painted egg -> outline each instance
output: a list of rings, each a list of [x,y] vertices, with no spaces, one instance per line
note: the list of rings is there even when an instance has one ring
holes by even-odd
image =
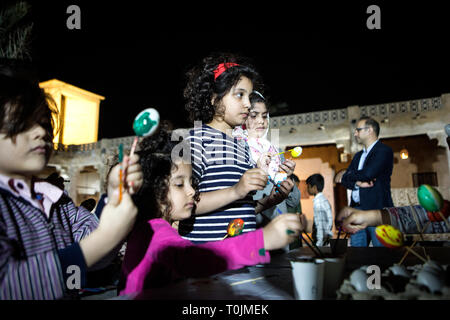
[[[407,278],[411,278],[412,276],[403,265],[399,265],[398,264],[394,265],[389,268],[393,275],[402,277]]]
[[[441,195],[436,189],[429,185],[423,184],[418,189],[418,190],[417,194],[420,205],[428,211],[433,212],[439,211],[442,208],[443,204],[443,199]]]
[[[358,292],[368,291],[367,282],[368,276],[366,272],[364,270],[360,269],[356,269],[351,273],[350,278],[350,282],[353,286]]]
[[[299,157],[302,153],[302,148],[300,147],[295,147],[292,151],[291,149],[291,154],[293,158],[295,158]]]
[[[227,230],[228,235],[232,237],[238,235],[242,233],[244,226],[244,222],[242,219],[238,218],[239,219],[235,219],[229,223]]]
[[[423,285],[429,289],[431,293],[433,293],[441,291],[441,290],[444,285],[444,280],[438,273],[434,272],[429,269],[424,268],[418,273],[416,281],[418,283]]]
[[[136,117],[133,123],[133,130],[137,136],[148,136],[153,134],[159,126],[160,118],[159,114],[157,110],[153,108],[149,108],[140,112]]]
[[[379,225],[375,230],[376,236],[379,241],[386,247],[391,248],[398,248],[402,246],[403,246],[403,235],[401,231],[394,227],[390,225]]]
[[[443,203],[441,210],[434,212],[427,211],[427,215],[430,221],[435,222],[443,221],[442,217],[443,216],[444,218],[448,218],[450,214],[450,203],[448,200],[444,200]],[[443,215],[439,214],[439,212]]]

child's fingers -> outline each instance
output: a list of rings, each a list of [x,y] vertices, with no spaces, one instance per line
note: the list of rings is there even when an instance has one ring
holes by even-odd
[[[136,153],[134,154],[130,157],[131,156],[127,156],[128,159],[128,163],[130,167],[131,166],[135,164],[138,164],[139,162],[139,157]]]

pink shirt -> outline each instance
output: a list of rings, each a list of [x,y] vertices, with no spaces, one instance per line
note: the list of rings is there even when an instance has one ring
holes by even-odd
[[[264,248],[263,230],[260,229],[220,241],[209,242],[200,244],[194,244],[190,241],[182,238],[175,229],[170,226],[168,222],[162,219],[153,219],[145,223],[138,224],[130,235],[122,268],[122,272],[126,279],[125,287],[119,294],[137,293],[147,288],[163,286],[178,278],[185,277],[203,277],[233,269],[238,269],[246,266],[270,262],[270,255]]]

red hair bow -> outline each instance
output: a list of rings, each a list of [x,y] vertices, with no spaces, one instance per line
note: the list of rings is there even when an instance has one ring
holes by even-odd
[[[238,66],[240,65],[235,63],[229,62],[231,63],[223,63],[219,64],[217,68],[213,71],[214,73],[214,80],[215,80],[225,71],[229,68],[234,66]]]

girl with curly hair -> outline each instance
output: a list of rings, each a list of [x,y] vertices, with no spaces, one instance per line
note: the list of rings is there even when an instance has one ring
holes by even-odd
[[[267,183],[267,172],[255,167],[251,159],[248,145],[242,144],[231,135],[234,127],[242,125],[248,117],[250,105],[249,97],[255,86],[261,87],[260,76],[246,59],[230,54],[215,54],[203,59],[201,64],[188,72],[188,83],[184,91],[184,96],[187,101],[186,108],[194,125],[187,138],[190,143],[193,174],[199,182],[200,199],[197,206],[196,215],[180,223],[179,232],[184,238],[197,243],[222,240],[227,233],[227,225],[236,218],[244,220],[244,233],[256,229],[256,213],[273,206],[284,200],[293,186],[285,182],[281,183],[278,194],[274,192],[255,203],[251,194],[258,190],[263,190]]]
[[[134,199],[139,211],[137,222],[129,237],[122,267],[122,275],[119,289],[121,294],[136,294],[147,288],[159,287],[179,278],[186,277],[202,277],[232,269],[237,269],[246,266],[270,262],[270,255],[266,250],[278,249],[293,241],[303,228],[303,224],[295,214],[284,214],[263,229],[226,239],[224,241],[195,244],[181,237],[175,228],[171,226],[173,222],[191,217],[195,211],[198,194],[190,163],[182,159],[183,154],[172,151],[179,142],[171,140],[171,133],[163,128],[156,135],[144,139],[140,145],[139,155],[143,172],[143,184]],[[190,152],[188,143],[184,142],[181,152]]]

